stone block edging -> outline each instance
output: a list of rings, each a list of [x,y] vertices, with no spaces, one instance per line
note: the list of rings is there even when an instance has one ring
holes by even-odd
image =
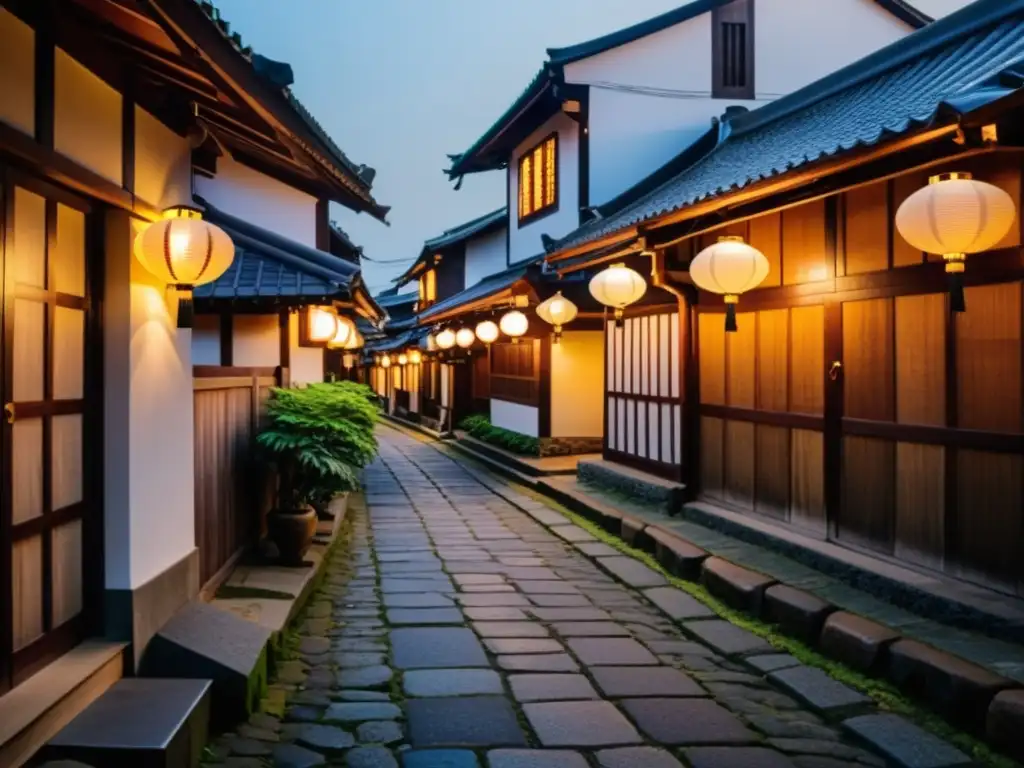
[[[542,481],[535,488],[624,540],[632,537],[638,549],[653,554],[665,570],[685,580],[704,583],[709,592],[729,606],[778,625],[783,632],[856,669],[888,680],[951,722],[984,739],[1013,758],[1024,762],[1024,742],[1018,735],[1024,732],[1024,688],[975,664],[916,641],[906,640],[896,631],[841,609],[807,592],[777,583],[770,577],[713,556],[671,530],[618,510],[606,509]],[[914,655],[913,663],[893,664],[889,649],[901,642],[927,650]]]

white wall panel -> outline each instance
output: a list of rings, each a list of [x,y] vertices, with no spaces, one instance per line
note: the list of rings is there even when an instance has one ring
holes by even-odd
[[[60,153],[118,185],[122,185],[122,95],[58,47],[55,52],[54,94],[54,148]]]
[[[0,100],[0,121],[30,135],[34,134],[35,116],[34,84],[35,80],[35,34],[31,28],[6,9],[0,8],[0,39],[3,43],[0,47],[0,93],[4,94]]]

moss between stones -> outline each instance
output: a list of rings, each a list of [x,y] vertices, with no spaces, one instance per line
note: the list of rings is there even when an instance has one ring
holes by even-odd
[[[671,583],[700,601],[722,618],[762,638],[775,647],[793,656],[806,665],[820,668],[836,680],[864,693],[875,701],[879,709],[901,715],[957,747],[980,765],[996,768],[1019,768],[1018,763],[997,753],[987,744],[967,733],[957,729],[938,716],[920,707],[887,682],[864,675],[819,653],[807,645],[791,637],[779,633],[775,626],[758,620],[725,605],[714,597],[699,583],[686,581],[667,572],[652,555],[632,547],[594,523],[537,492],[521,486],[520,491],[540,500],[562,514],[606,544],[643,562],[649,567],[665,576]]]

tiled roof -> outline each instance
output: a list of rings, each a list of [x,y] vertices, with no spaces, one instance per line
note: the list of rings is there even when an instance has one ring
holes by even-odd
[[[414,292],[408,292],[410,293],[398,294],[391,293],[387,294],[378,294],[375,298],[377,302],[380,306],[390,308],[398,306],[409,305],[415,304],[418,299],[418,294]]]
[[[1017,89],[1024,81],[1018,70],[1024,71],[1024,0],[980,0],[798,91],[732,120],[728,133],[710,153],[668,181],[616,213],[586,224],[547,248],[551,254],[595,240],[652,219],[850,151],[883,143],[910,131],[935,124],[944,114],[955,116],[995,101]]]
[[[359,267],[345,260],[290,240],[237,218],[204,203],[206,219],[223,229],[235,243],[235,258],[228,270],[215,281],[196,287],[193,294],[199,299],[255,299],[266,298],[302,300],[315,300],[333,298],[348,298],[359,279]]]
[[[450,155],[452,166],[446,171],[452,180],[465,174],[500,167],[501,158],[480,156],[482,151],[541,97],[552,83],[562,80],[563,66],[632,42],[709,12],[732,0],[693,0],[684,5],[629,27],[571,46],[547,49],[548,59],[527,87],[509,107],[474,143],[470,148],[460,154]],[[905,0],[874,0],[874,2],[913,28],[919,29],[932,21],[931,17],[918,10]]]
[[[508,207],[504,206],[496,210],[447,230],[439,236],[426,240],[419,256],[406,270],[402,275],[395,279],[396,288],[406,284],[412,277],[418,266],[422,264],[436,252],[444,248],[450,247],[473,237],[485,234],[498,229],[507,221]]]
[[[538,260],[530,261],[484,278],[474,285],[437,303],[420,313],[419,318],[420,323],[429,322],[434,317],[465,304],[483,299],[509,288],[519,281],[527,276],[531,269],[537,264]]]
[[[294,94],[288,85],[280,86],[263,76],[263,80],[271,89],[279,88],[289,107],[300,119],[320,146],[320,153],[341,172],[346,186],[355,194],[366,202],[372,215],[383,220],[390,208],[377,203],[370,192],[375,172],[372,168],[352,162],[309,111]],[[220,11],[211,0],[193,0],[231,47],[251,65],[255,54],[250,46],[244,45],[240,33],[231,31],[229,22],[222,18]]]

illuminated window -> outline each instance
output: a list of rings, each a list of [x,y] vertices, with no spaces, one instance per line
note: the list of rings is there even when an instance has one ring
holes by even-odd
[[[436,301],[436,271],[432,269],[423,274],[419,280],[419,309],[425,308]]]
[[[557,202],[557,134],[552,134],[520,157],[519,166],[518,217],[521,222],[543,212],[555,209]]]

